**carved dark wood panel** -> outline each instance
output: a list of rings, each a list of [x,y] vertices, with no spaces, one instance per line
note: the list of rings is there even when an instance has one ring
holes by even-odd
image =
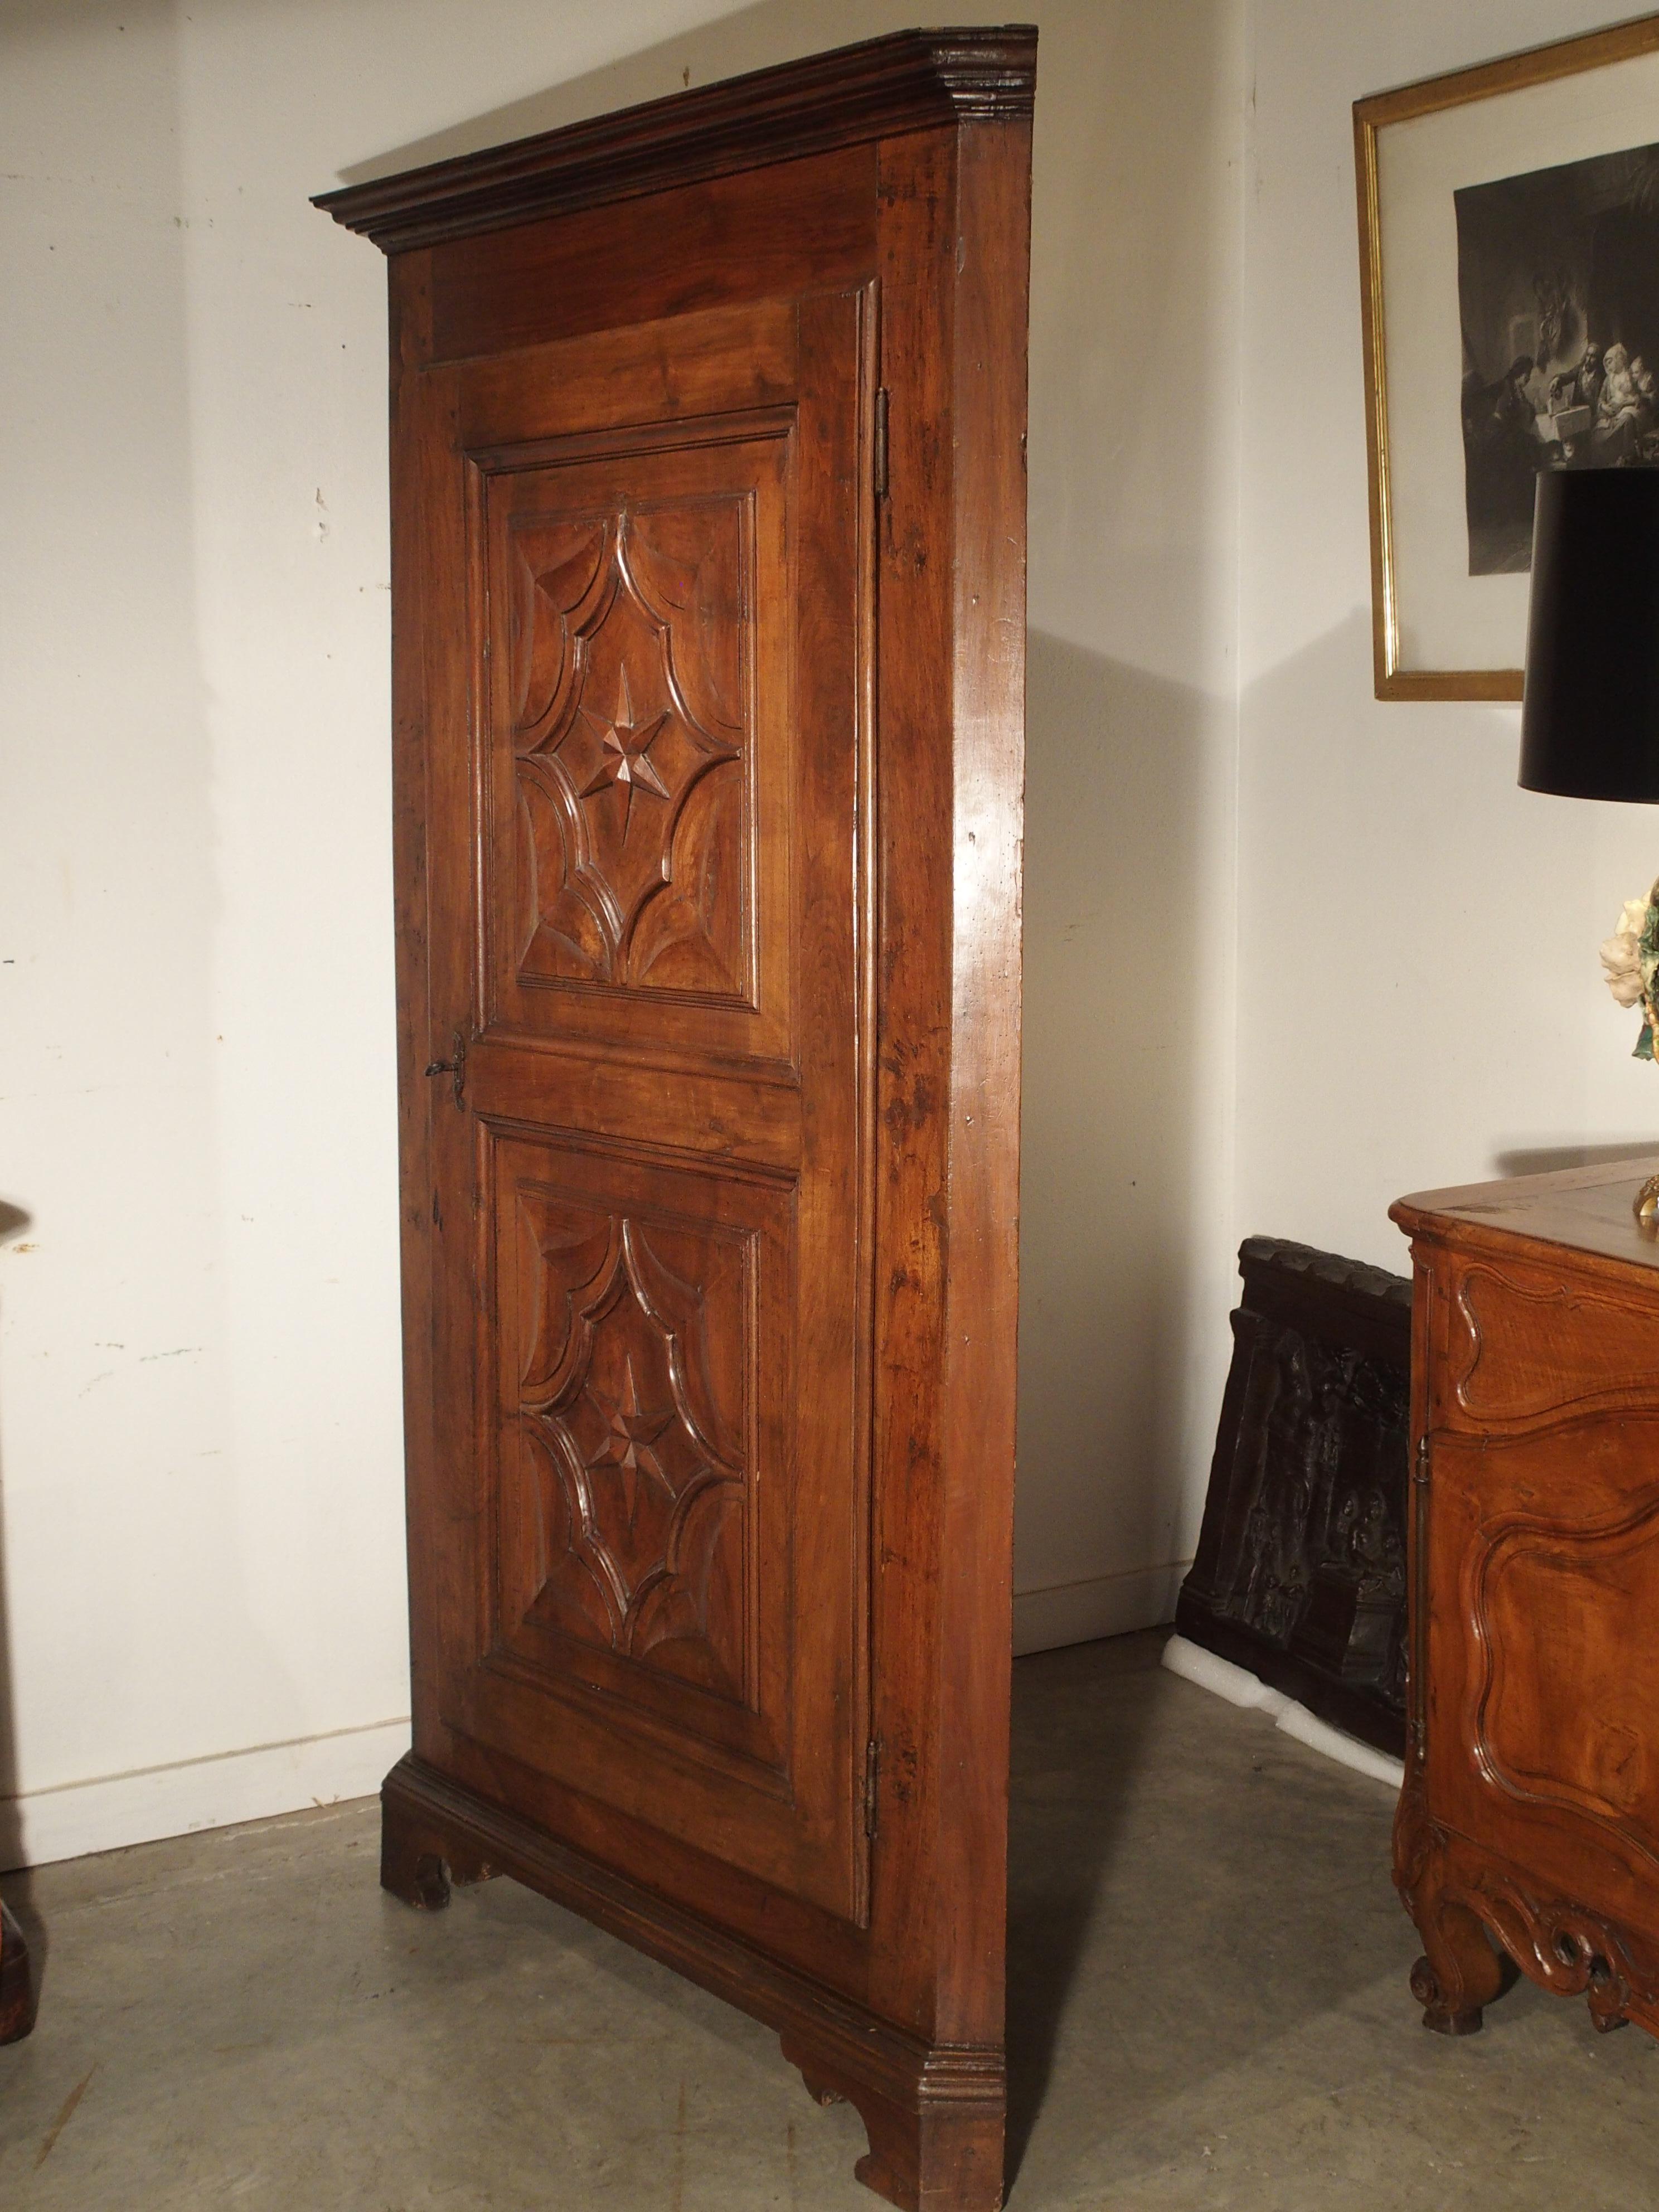
[[[1240,1248],[1243,1298],[1232,1316],[1236,1350],[1224,1396],[1199,1550],[1178,1602],[1181,1632],[1299,1698],[1315,1711],[1397,1756],[1404,1747],[1406,1496],[1408,1455],[1410,1283],[1383,1272],[1293,1243],[1253,1237]]]

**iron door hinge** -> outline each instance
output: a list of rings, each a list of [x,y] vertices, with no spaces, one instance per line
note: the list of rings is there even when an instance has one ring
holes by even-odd
[[[866,1747],[864,1780],[864,1828],[866,1838],[873,1840],[877,1834],[878,1822],[879,1759],[879,1739],[872,1738]]]
[[[1431,1450],[1429,1437],[1425,1434],[1419,1439],[1417,1449],[1414,1480],[1419,1486],[1426,1487],[1430,1480],[1430,1461]]]
[[[872,441],[872,472],[875,496],[879,500],[887,497],[889,483],[889,393],[886,387],[878,387],[874,398]]]

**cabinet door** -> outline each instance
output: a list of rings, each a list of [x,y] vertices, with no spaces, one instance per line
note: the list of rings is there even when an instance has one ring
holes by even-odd
[[[857,288],[676,316],[431,372],[425,474],[434,600],[452,626],[453,676],[427,739],[431,1062],[465,1061],[432,1078],[434,1497],[422,1539],[443,1553],[434,1703],[441,1726],[589,1802],[613,1863],[646,1882],[665,1878],[640,1834],[658,1832],[854,1923],[867,1912],[862,1796],[867,1728],[869,996],[860,965],[869,500],[860,464],[870,407],[868,295]]]

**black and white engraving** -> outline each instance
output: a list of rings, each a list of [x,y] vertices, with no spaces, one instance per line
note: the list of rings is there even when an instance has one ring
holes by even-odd
[[[1659,144],[1650,144],[1465,188],[1455,192],[1463,370],[1461,400],[1470,575],[1525,571],[1528,568],[1535,475],[1545,468],[1659,464]]]

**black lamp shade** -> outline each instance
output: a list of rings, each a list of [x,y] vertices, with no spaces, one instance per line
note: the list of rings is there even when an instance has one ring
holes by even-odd
[[[1576,797],[1659,803],[1659,470],[1638,467],[1545,471],[1537,479],[1519,782],[1527,789]]]

